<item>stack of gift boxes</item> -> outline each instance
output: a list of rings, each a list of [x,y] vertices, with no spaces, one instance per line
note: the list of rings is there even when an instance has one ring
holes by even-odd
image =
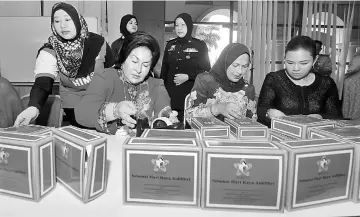
[[[41,126],[31,125],[15,128],[13,127],[0,130],[0,193],[11,196],[29,199],[35,201],[39,201],[56,187],[56,180],[61,183],[72,193],[83,202],[86,203],[98,197],[104,193],[106,189],[105,173],[106,169],[107,140],[98,135],[70,126],[55,129]]]
[[[297,115],[273,119],[271,130],[261,124],[246,118],[235,120],[226,119],[222,121],[215,118],[192,118],[190,124],[193,130],[166,130],[150,129],[145,131],[140,138],[131,138],[123,145],[124,197],[124,203],[147,204],[178,205],[198,207],[205,209],[227,209],[274,212],[281,212],[285,209],[289,211],[315,206],[352,200],[356,202],[360,201],[359,161],[360,157],[356,144],[360,144],[360,129],[357,137],[353,136],[347,138],[343,135],[331,136],[324,131],[328,129],[335,129],[339,122]],[[315,138],[311,137],[312,132],[325,136]]]
[[[276,212],[290,211],[314,206],[351,200],[355,202],[360,202],[360,126],[339,122],[296,115],[272,119],[271,129],[248,118],[219,120],[215,118],[192,118],[190,124],[193,129],[183,130],[146,129],[140,137],[128,138],[123,145],[123,203],[128,204],[147,204],[196,207],[207,209],[223,209]],[[50,130],[37,128],[33,132],[10,129],[0,132],[0,178],[4,180],[0,184],[0,193],[26,198],[38,201],[52,190],[56,184],[55,178],[78,198],[85,203],[98,197],[104,193],[106,188],[106,139],[96,134],[69,126]]]

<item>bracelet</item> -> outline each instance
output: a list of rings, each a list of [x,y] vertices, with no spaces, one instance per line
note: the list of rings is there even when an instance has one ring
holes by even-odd
[[[117,110],[117,107],[118,103],[115,103],[114,107],[113,108],[113,115],[115,118],[116,119],[121,119],[120,116],[120,115]]]
[[[270,118],[270,111],[273,109],[269,109],[266,111],[266,115],[264,115],[268,118]]]

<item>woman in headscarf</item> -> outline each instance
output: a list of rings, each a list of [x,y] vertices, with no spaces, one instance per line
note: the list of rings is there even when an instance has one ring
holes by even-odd
[[[324,76],[318,73],[313,73],[312,69],[314,61],[316,57],[316,46],[313,40],[307,36],[296,36],[290,40],[285,49],[285,69],[268,73],[265,78],[260,93],[257,106],[258,121],[270,127],[271,123],[271,118],[289,115],[306,115],[318,118],[337,119],[342,117],[341,110],[341,103],[339,99],[337,86],[333,79],[328,76]]]
[[[113,64],[113,56],[110,47],[102,36],[88,31],[87,24],[83,18],[72,5],[61,2],[56,4],[52,7],[51,18],[51,26],[52,34],[45,45],[39,49],[35,67],[35,80],[30,93],[30,100],[27,108],[23,112],[19,114],[15,122],[15,126],[24,125],[28,124],[39,115],[39,111],[43,106],[52,90],[54,80],[59,76],[60,95],[65,113],[64,121],[68,121],[72,125],[78,126],[75,120],[74,112],[74,108],[83,96],[97,68],[111,67]]]
[[[214,65],[209,72],[205,72],[197,76],[194,86],[191,91],[190,100],[191,108],[187,109],[186,113],[186,117],[216,117],[222,120],[226,117],[231,119],[247,117],[256,118],[255,99],[255,90],[254,86],[245,81],[244,76],[250,71],[250,53],[248,49],[245,45],[237,43],[232,43],[225,47]]]
[[[160,56],[160,52],[158,43],[154,37],[144,32],[139,31],[125,38],[124,43],[120,51],[119,62],[120,69],[111,68],[107,69],[102,73],[97,73],[94,77],[85,95],[82,100],[75,109],[76,119],[80,124],[90,128],[96,128],[98,131],[110,134],[114,134],[118,132],[127,133],[137,125],[137,120],[141,120],[144,125],[151,126],[156,119],[162,117],[166,117],[171,122],[170,124],[178,122],[175,112],[172,112],[170,108],[170,99],[161,79],[154,78],[149,75],[156,64]]]
[[[179,120],[182,121],[184,112],[184,101],[187,94],[189,94],[193,86],[197,75],[210,69],[210,63],[208,53],[208,49],[206,43],[191,36],[193,25],[192,19],[190,15],[186,13],[181,13],[174,19],[175,30],[178,37],[168,42],[165,48],[162,65],[161,73],[160,77],[164,80],[165,86],[171,99],[171,108],[179,113]]]
[[[119,61],[119,53],[123,44],[125,38],[134,33],[138,31],[138,23],[137,19],[134,15],[128,14],[121,18],[120,27],[120,37],[111,44],[111,48],[115,57],[115,63],[118,63]],[[119,67],[117,64],[116,67]]]

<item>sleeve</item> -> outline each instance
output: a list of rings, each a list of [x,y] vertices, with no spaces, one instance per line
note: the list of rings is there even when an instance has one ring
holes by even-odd
[[[119,61],[118,60],[119,47],[117,41],[116,39],[111,45],[112,54],[113,54],[115,61]]]
[[[326,92],[326,97],[324,109],[322,114],[321,114],[323,118],[330,119],[341,119],[342,117],[341,102],[339,98],[338,91],[336,84],[332,78],[328,78],[330,81],[329,87],[327,93]]]
[[[209,91],[206,84],[208,84],[211,82],[206,82],[206,79],[203,79],[203,76],[200,76],[196,77],[195,82],[190,94],[190,105],[192,106],[185,111],[188,118],[189,117],[212,117],[211,109],[212,103],[207,103],[208,99]]]
[[[160,77],[166,84],[166,78],[168,71],[169,67],[168,62],[168,54],[167,50],[169,49],[169,44],[168,42],[165,48],[163,57],[161,70]]]
[[[256,117],[256,109],[255,92],[255,87],[252,85],[248,85],[248,87],[246,89],[246,94],[248,98],[249,101],[248,102],[246,114],[247,117],[252,118],[253,118],[255,114]]]
[[[201,46],[199,53],[200,54],[199,57],[196,71],[194,73],[190,73],[189,76],[189,80],[195,81],[197,75],[202,73],[206,71],[209,71],[211,67],[208,53],[208,49],[206,43],[202,41],[201,42]]]
[[[265,125],[270,126],[271,122],[271,119],[265,116],[268,110],[268,109],[276,107],[275,106],[275,101],[276,93],[273,85],[276,82],[271,75],[271,73],[270,73],[266,75],[266,76],[261,89],[257,105],[257,109],[258,121],[259,122]]]
[[[39,52],[39,54],[36,60],[35,71],[34,69],[35,77],[35,81],[30,92],[30,98],[28,106],[34,106],[40,110],[43,106],[52,90],[53,85],[54,81],[58,75],[58,70],[56,61],[55,52],[47,48],[45,48]]]
[[[92,128],[96,128],[98,131],[113,134],[115,134],[117,127],[117,121],[107,122],[105,113],[106,107],[110,102],[106,102],[107,98],[110,94],[113,87],[111,84],[111,79],[107,79],[102,75],[95,73],[85,95],[82,99],[77,105],[75,109],[75,113],[76,121],[80,124],[86,127]]]
[[[161,79],[161,81],[159,85],[155,87],[155,91],[154,96],[155,94],[156,98],[154,102],[154,116],[157,117],[160,112],[161,111],[165,108],[170,106],[171,99],[170,98],[166,89],[165,88],[164,83]]]

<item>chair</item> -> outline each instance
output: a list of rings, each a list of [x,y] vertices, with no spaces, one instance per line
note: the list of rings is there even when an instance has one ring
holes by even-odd
[[[61,127],[62,123],[63,115],[63,111],[61,99],[59,95],[49,95],[49,96],[43,107],[41,108],[39,112],[39,116],[34,120],[36,121],[30,122],[33,124],[45,126],[56,127]],[[24,109],[28,107],[29,100],[30,98],[29,94],[22,97],[21,96],[21,101],[23,108]]]

